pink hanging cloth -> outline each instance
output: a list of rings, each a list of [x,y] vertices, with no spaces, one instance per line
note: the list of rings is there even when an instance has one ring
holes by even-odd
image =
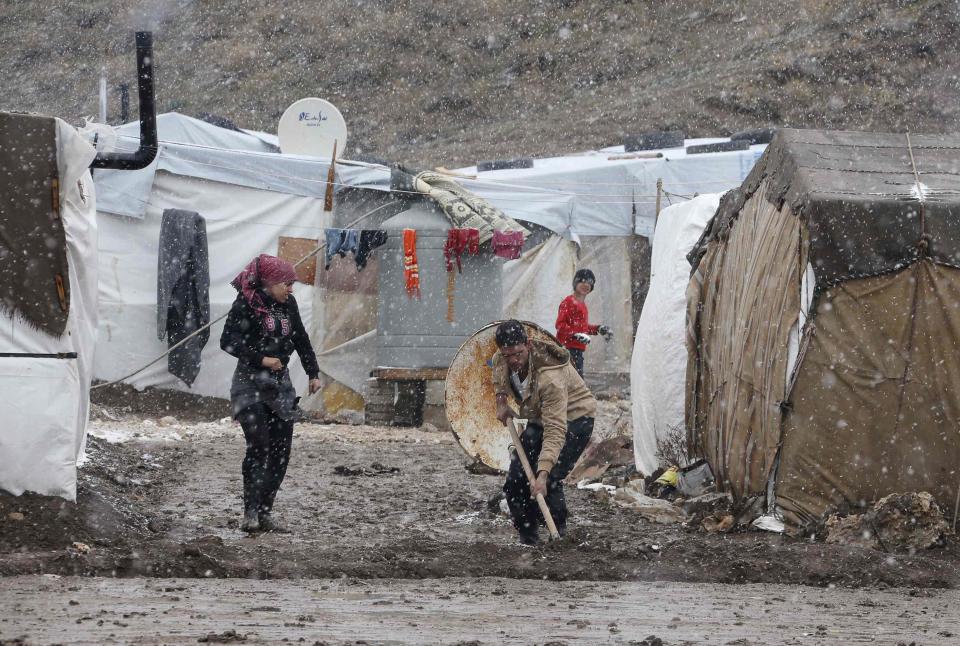
[[[524,241],[524,236],[522,231],[494,231],[491,243],[493,252],[496,256],[511,260],[520,258]]]

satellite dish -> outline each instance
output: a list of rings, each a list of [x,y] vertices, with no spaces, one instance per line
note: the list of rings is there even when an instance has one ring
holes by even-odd
[[[342,156],[346,146],[348,132],[344,118],[336,107],[328,101],[317,98],[303,98],[290,105],[283,114],[278,124],[278,137],[282,153],[331,158],[335,141],[338,158]]]

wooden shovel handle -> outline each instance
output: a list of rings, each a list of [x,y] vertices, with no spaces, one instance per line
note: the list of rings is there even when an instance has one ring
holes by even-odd
[[[535,481],[535,475],[528,460],[523,446],[515,425],[514,419],[512,417],[507,425],[510,431],[512,440],[529,484],[532,486]],[[551,539],[555,540],[560,538],[559,534],[547,504],[542,494],[537,494],[536,499],[541,512],[545,520]]]

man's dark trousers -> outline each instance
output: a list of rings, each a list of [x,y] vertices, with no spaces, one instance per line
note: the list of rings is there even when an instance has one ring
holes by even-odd
[[[587,445],[593,430],[594,418],[584,416],[568,422],[565,441],[555,465],[549,474],[545,499],[558,530],[562,534],[565,530],[568,515],[562,481],[567,477]],[[530,495],[530,486],[518,457],[515,453],[511,460],[507,478],[503,488],[514,525],[523,539],[534,540],[538,533],[538,525],[544,522],[537,503]],[[536,470],[543,437],[543,426],[530,422],[520,438],[532,469]]]

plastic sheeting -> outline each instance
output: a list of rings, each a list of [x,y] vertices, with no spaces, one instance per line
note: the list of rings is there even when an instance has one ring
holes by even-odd
[[[30,327],[17,317],[0,316],[0,352],[41,354],[76,353],[76,358],[47,358],[5,357],[0,360],[0,419],[4,420],[0,434],[0,488],[17,495],[29,491],[76,500],[76,462],[82,451],[89,412],[89,391],[97,317],[97,229],[94,186],[88,168],[96,152],[72,127],[58,119],[56,129],[61,211],[66,237],[71,299],[66,332],[57,338]]]
[[[503,317],[533,322],[554,335],[558,305],[570,292],[577,261],[577,249],[574,243],[552,235],[548,240],[532,248],[518,259],[505,262],[503,266]]]
[[[158,117],[161,145],[157,160],[147,169],[131,172],[97,171],[98,206],[103,222],[100,344],[96,363],[98,379],[111,380],[135,370],[164,351],[163,345],[139,330],[155,313],[155,270],[159,214],[166,207],[198,211],[207,221],[211,255],[211,317],[218,317],[235,296],[227,283],[252,254],[276,251],[276,238],[282,235],[319,239],[330,215],[318,212],[326,189],[327,160],[276,154],[274,138],[265,134],[229,130],[171,112]],[[652,232],[657,178],[664,178],[666,190],[681,194],[738,185],[764,147],[756,145],[748,151],[689,155],[681,148],[664,151],[661,158],[620,159],[622,146],[573,156],[536,160],[534,169],[486,172],[459,182],[516,219],[541,225],[565,239],[548,242],[550,251],[539,251],[504,268],[505,314],[533,321],[553,332],[558,304],[570,292],[573,270],[589,266],[597,275],[598,287],[588,300],[592,322],[610,325],[616,331],[612,343],[596,339],[585,355],[585,371],[625,374],[629,370],[632,324],[628,236]],[[316,291],[297,285],[297,301],[310,331],[323,374],[360,393],[374,361],[367,334],[375,327],[376,292],[343,282],[357,279],[347,271],[330,283],[319,273]],[[201,373],[191,392],[225,398],[233,365],[215,342],[221,330],[218,323],[211,331],[212,341],[203,352]],[[391,173],[387,167],[346,161],[337,163],[337,186],[389,191]],[[135,387],[157,386],[184,389],[160,362],[129,380]],[[137,144],[138,123],[116,129],[120,148],[132,150]],[[522,269],[530,262],[548,267],[546,271]],[[692,145],[720,140],[689,140]],[[294,369],[295,384],[303,377]],[[362,273],[375,274],[375,266]]]
[[[685,345],[686,306],[686,291],[690,275],[690,265],[686,256],[696,243],[719,204],[720,194],[708,194],[664,209],[660,214],[652,248],[650,286],[637,327],[630,368],[633,430],[636,469],[649,475],[659,466],[657,458],[658,441],[664,441],[673,433],[679,433],[685,442],[684,419],[684,402],[687,353]]]
[[[766,145],[754,145],[749,150],[688,155],[685,148],[644,151],[631,156],[620,146],[568,156],[535,160],[533,168],[500,170],[477,173],[476,167],[458,169],[464,175],[476,175],[476,180],[462,180],[463,185],[491,201],[513,218],[535,223],[575,241],[582,236],[627,236],[634,234],[652,237],[656,212],[657,180],[663,181],[662,207],[696,194],[717,193],[739,186],[765,150]],[[722,138],[686,140],[686,146],[727,141]]]
[[[154,162],[146,168],[135,171],[97,170],[95,177],[100,195],[98,211],[138,218],[145,217],[153,185],[158,172],[210,180],[219,183],[308,197],[323,198],[326,192],[329,160],[310,157],[278,154],[262,137],[222,128],[175,113],[158,115],[159,152]],[[389,191],[389,168],[355,162],[337,163],[336,190],[346,186],[367,187]],[[139,125],[133,122],[116,129],[116,146],[110,150],[133,151],[139,145]]]
[[[762,158],[739,189],[724,197],[707,241],[725,236],[743,205],[760,185],[766,183],[771,202],[788,204],[809,230],[809,255],[816,272],[818,290],[844,281],[897,271],[926,256],[944,265],[960,267],[960,226],[956,217],[960,179],[956,172],[960,135],[943,134],[906,136],[902,134],[780,129]],[[904,204],[915,205],[905,211]]]
[[[744,151],[687,155],[685,148],[648,151],[632,156],[623,153],[622,146],[562,157],[537,159],[531,169],[511,169],[477,173],[475,166],[457,171],[477,178],[458,180],[461,185],[486,199],[514,219],[537,224],[575,242],[582,236],[652,236],[656,207],[657,179],[663,179],[663,206],[682,198],[670,196],[718,192],[740,185],[766,147],[759,144]],[[277,154],[270,135],[229,130],[175,113],[158,116],[160,151],[154,163],[140,171],[97,171],[96,178],[100,192],[99,211],[143,218],[156,171],[208,179],[218,182],[313,197],[324,197],[329,159]],[[343,161],[337,163],[337,190],[348,187],[390,191],[390,169],[380,165]],[[131,122],[115,130],[117,150],[133,150],[138,146],[139,125]],[[686,146],[726,141],[726,139],[687,139]]]
[[[582,237],[576,270],[586,268],[594,272],[596,279],[594,291],[586,297],[590,324],[609,326],[613,333],[612,340],[595,335],[584,354],[584,374],[612,373],[626,376],[629,371],[633,329],[630,251],[630,239],[626,237]],[[540,283],[550,283],[566,290],[564,296],[572,294],[572,277],[567,281],[561,281],[560,277],[543,276]],[[554,324],[561,301],[557,300],[553,306]],[[549,330],[555,333],[555,325],[551,324]]]
[[[519,259],[506,262],[503,268],[504,294],[504,317],[534,322],[552,334],[556,333],[556,319],[561,301],[572,293],[572,280],[577,269],[590,268],[597,278],[595,290],[587,298],[591,324],[607,324],[614,332],[613,340],[607,341],[595,336],[585,352],[584,373],[626,373],[629,367],[631,340],[630,264],[627,249],[628,240],[624,238],[583,238],[579,251],[576,244],[553,235],[546,241],[529,250]]]
[[[143,220],[102,214],[100,241],[99,324],[94,375],[100,380],[111,381],[132,372],[163,353],[168,346],[156,336],[157,280],[157,258],[161,217],[164,209],[172,208],[196,211],[206,219],[209,252],[211,320],[226,313],[236,296],[236,291],[229,283],[250,259],[261,253],[277,253],[279,236],[318,238],[321,232],[322,200],[271,191],[266,191],[158,172]],[[200,373],[190,389],[167,371],[166,361],[160,361],[130,379],[128,383],[139,389],[154,386],[225,398],[229,396],[230,379],[237,360],[221,350],[218,342],[224,324],[221,320],[211,328],[211,340],[202,351]],[[310,329],[314,287],[296,283],[294,291],[306,329]],[[297,357],[291,363],[291,377],[299,393],[305,391],[306,379]]]

